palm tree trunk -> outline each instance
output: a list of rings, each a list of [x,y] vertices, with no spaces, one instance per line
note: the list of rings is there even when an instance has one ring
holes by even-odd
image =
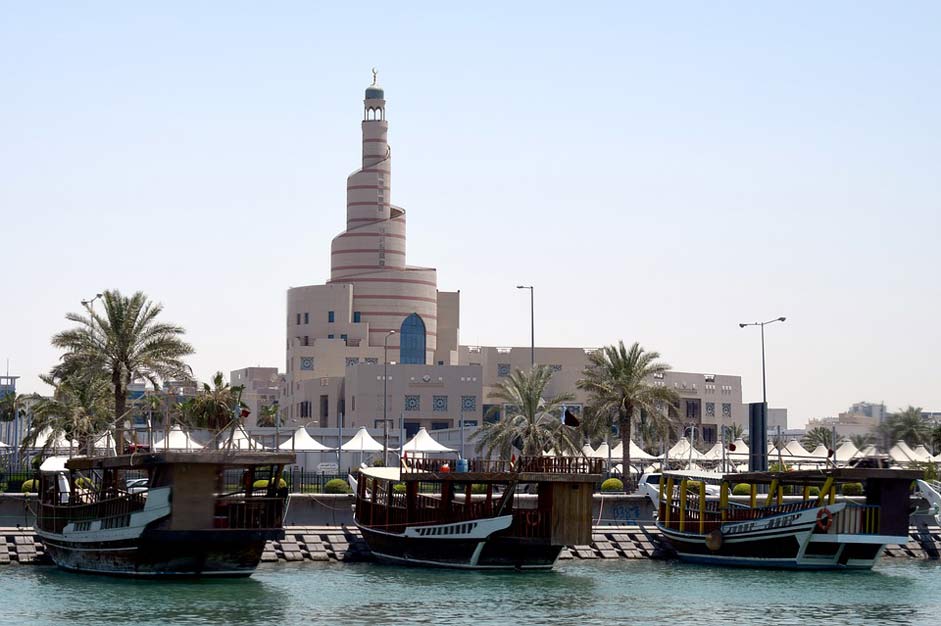
[[[127,402],[126,391],[119,373],[116,373],[112,379],[114,386],[114,393],[115,413],[114,426],[115,430],[114,437],[117,455],[123,454],[124,450],[124,435],[122,425]]]

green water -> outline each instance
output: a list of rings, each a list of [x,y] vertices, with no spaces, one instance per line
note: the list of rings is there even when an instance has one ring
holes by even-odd
[[[251,579],[179,582],[135,581],[65,573],[48,566],[4,566],[0,571],[0,624],[43,626],[221,624],[239,625],[360,624],[448,624],[464,626],[539,624],[673,624],[677,625],[773,623],[777,625],[872,624],[938,624],[941,619],[941,563],[886,560],[871,572],[839,573],[789,572],[719,569],[648,561],[564,562],[554,572],[515,574],[412,569],[366,564],[313,563],[263,566]]]

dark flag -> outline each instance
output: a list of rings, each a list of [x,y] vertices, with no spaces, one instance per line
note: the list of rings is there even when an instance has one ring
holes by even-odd
[[[570,408],[566,407],[564,411],[563,420],[563,424],[571,427],[576,428],[580,425],[580,421],[575,415]]]

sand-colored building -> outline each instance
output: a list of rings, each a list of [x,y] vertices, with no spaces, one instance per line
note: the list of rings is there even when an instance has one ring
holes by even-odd
[[[436,269],[408,264],[405,209],[392,203],[392,154],[388,139],[389,126],[384,90],[374,83],[365,92],[361,127],[362,163],[347,179],[346,228],[331,240],[331,276],[326,283],[288,289],[286,312],[286,364],[280,402],[282,424],[327,429],[337,427],[340,414],[345,428],[381,429],[384,415],[397,430],[403,423],[410,434],[422,426],[436,430],[458,427],[462,418],[468,426],[478,425],[491,407],[488,396],[513,369],[530,367],[530,347],[504,348],[460,345],[460,292],[438,291]],[[699,427],[706,441],[715,441],[719,425],[746,421],[741,395],[741,378],[734,376],[672,372],[656,383],[673,387],[682,397],[679,418]],[[587,362],[588,348],[535,348],[536,363],[549,365],[556,371],[548,393],[574,392],[578,395],[573,407],[578,412],[587,399],[574,386]]]

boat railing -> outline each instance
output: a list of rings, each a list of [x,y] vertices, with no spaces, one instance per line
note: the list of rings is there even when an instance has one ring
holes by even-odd
[[[551,516],[537,509],[517,509],[512,512],[513,520],[508,532],[508,536],[518,538],[546,538],[550,536],[551,532]]]
[[[881,513],[879,505],[847,504],[844,509],[834,514],[832,523],[826,533],[831,534],[866,534],[875,535],[880,534],[880,519]]]
[[[145,494],[124,494],[116,497],[88,503],[81,499],[87,496],[73,493],[68,504],[60,505],[45,503],[40,505],[39,515],[41,528],[61,533],[67,523],[73,522],[77,524],[100,520],[102,529],[126,527],[130,524],[130,517],[131,513],[143,510],[146,500]]]
[[[581,457],[522,457],[514,461],[510,461],[494,459],[467,459],[468,471],[475,473],[504,473],[515,472],[565,474],[601,474],[604,470],[604,459],[600,459]],[[447,465],[450,471],[454,471],[457,466],[456,460],[450,459],[415,458],[403,461],[411,471],[421,472],[438,473],[442,471],[442,467]]]
[[[281,528],[283,520],[285,499],[276,497],[272,498],[252,496],[239,499],[230,497],[217,499],[215,508],[214,521],[214,527],[218,529],[264,529]]]

